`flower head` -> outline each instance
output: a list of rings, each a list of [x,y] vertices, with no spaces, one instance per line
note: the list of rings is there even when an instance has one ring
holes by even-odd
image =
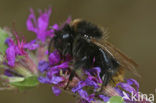
[[[27,20],[26,25],[27,23],[27,28],[28,30],[36,33],[37,37],[37,39],[41,40],[43,43],[46,39],[46,37],[51,36],[55,35],[54,34],[53,32],[55,31],[51,30],[48,29],[50,16],[52,11],[50,7],[47,11],[46,9],[43,13],[41,10],[39,11],[40,15],[38,18],[36,18],[34,13],[33,9],[30,9],[30,14]],[[56,24],[52,27],[55,29],[56,29],[58,28]]]
[[[60,90],[57,88],[55,87],[65,87],[66,81],[67,83],[66,77],[67,79],[66,75],[67,77],[66,73],[70,71],[68,71],[69,66],[69,58],[68,57],[65,58],[68,58],[68,59],[65,59],[61,58],[61,57],[58,51],[56,50],[54,50],[49,56],[49,57],[48,61],[40,61],[38,67],[39,71],[41,71],[41,73],[46,73],[46,76],[45,77],[41,76],[40,75],[39,80],[42,84],[43,83],[53,84],[55,86],[53,87],[52,88],[52,89],[55,95],[56,93],[56,95],[60,94]],[[59,94],[58,92],[59,90]]]

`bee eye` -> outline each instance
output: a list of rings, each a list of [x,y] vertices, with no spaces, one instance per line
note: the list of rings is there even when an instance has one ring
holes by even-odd
[[[63,39],[65,39],[69,37],[69,34],[63,34]]]

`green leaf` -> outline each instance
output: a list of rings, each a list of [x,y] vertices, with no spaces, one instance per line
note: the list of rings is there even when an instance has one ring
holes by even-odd
[[[11,82],[10,84],[18,88],[29,88],[37,86],[39,84],[37,76],[30,76],[32,77],[28,77],[23,80],[24,81],[16,82]]]
[[[124,101],[122,97],[118,96],[112,96],[109,101],[108,103],[124,103]]]
[[[5,44],[6,37],[7,39],[9,37],[8,33],[0,28],[0,53],[4,54],[8,46]]]
[[[24,77],[9,77],[5,76],[8,78],[9,82],[13,82],[11,83],[15,82],[19,82],[24,81]]]

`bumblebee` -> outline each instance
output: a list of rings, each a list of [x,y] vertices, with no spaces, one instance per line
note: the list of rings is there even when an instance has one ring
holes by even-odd
[[[87,21],[79,19],[74,19],[70,24],[66,24],[59,30],[55,31],[55,35],[51,40],[49,44],[49,54],[52,46],[53,44],[54,48],[58,50],[62,56],[68,55],[72,56],[73,60],[72,62],[73,66],[73,68],[69,78],[69,81],[71,81],[75,75],[75,71],[79,69],[83,69],[87,70],[92,68],[95,67],[100,67],[101,71],[100,76],[103,82],[102,86],[107,86],[107,84],[112,83],[117,83],[123,81],[124,72],[125,68],[131,71],[135,74],[138,75],[135,69],[137,65],[136,63],[132,61],[129,57],[124,54],[118,49],[116,48],[110,43],[106,40],[104,32],[96,25]]]

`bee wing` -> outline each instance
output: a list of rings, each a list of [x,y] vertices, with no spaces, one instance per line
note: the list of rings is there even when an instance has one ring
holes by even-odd
[[[139,77],[140,77],[140,75],[137,71],[136,68],[138,65],[131,59],[126,55],[123,53],[117,48],[112,44],[109,42],[105,40],[97,40],[92,38],[91,41],[92,42],[106,51],[119,62],[122,67],[129,70],[134,74]]]

